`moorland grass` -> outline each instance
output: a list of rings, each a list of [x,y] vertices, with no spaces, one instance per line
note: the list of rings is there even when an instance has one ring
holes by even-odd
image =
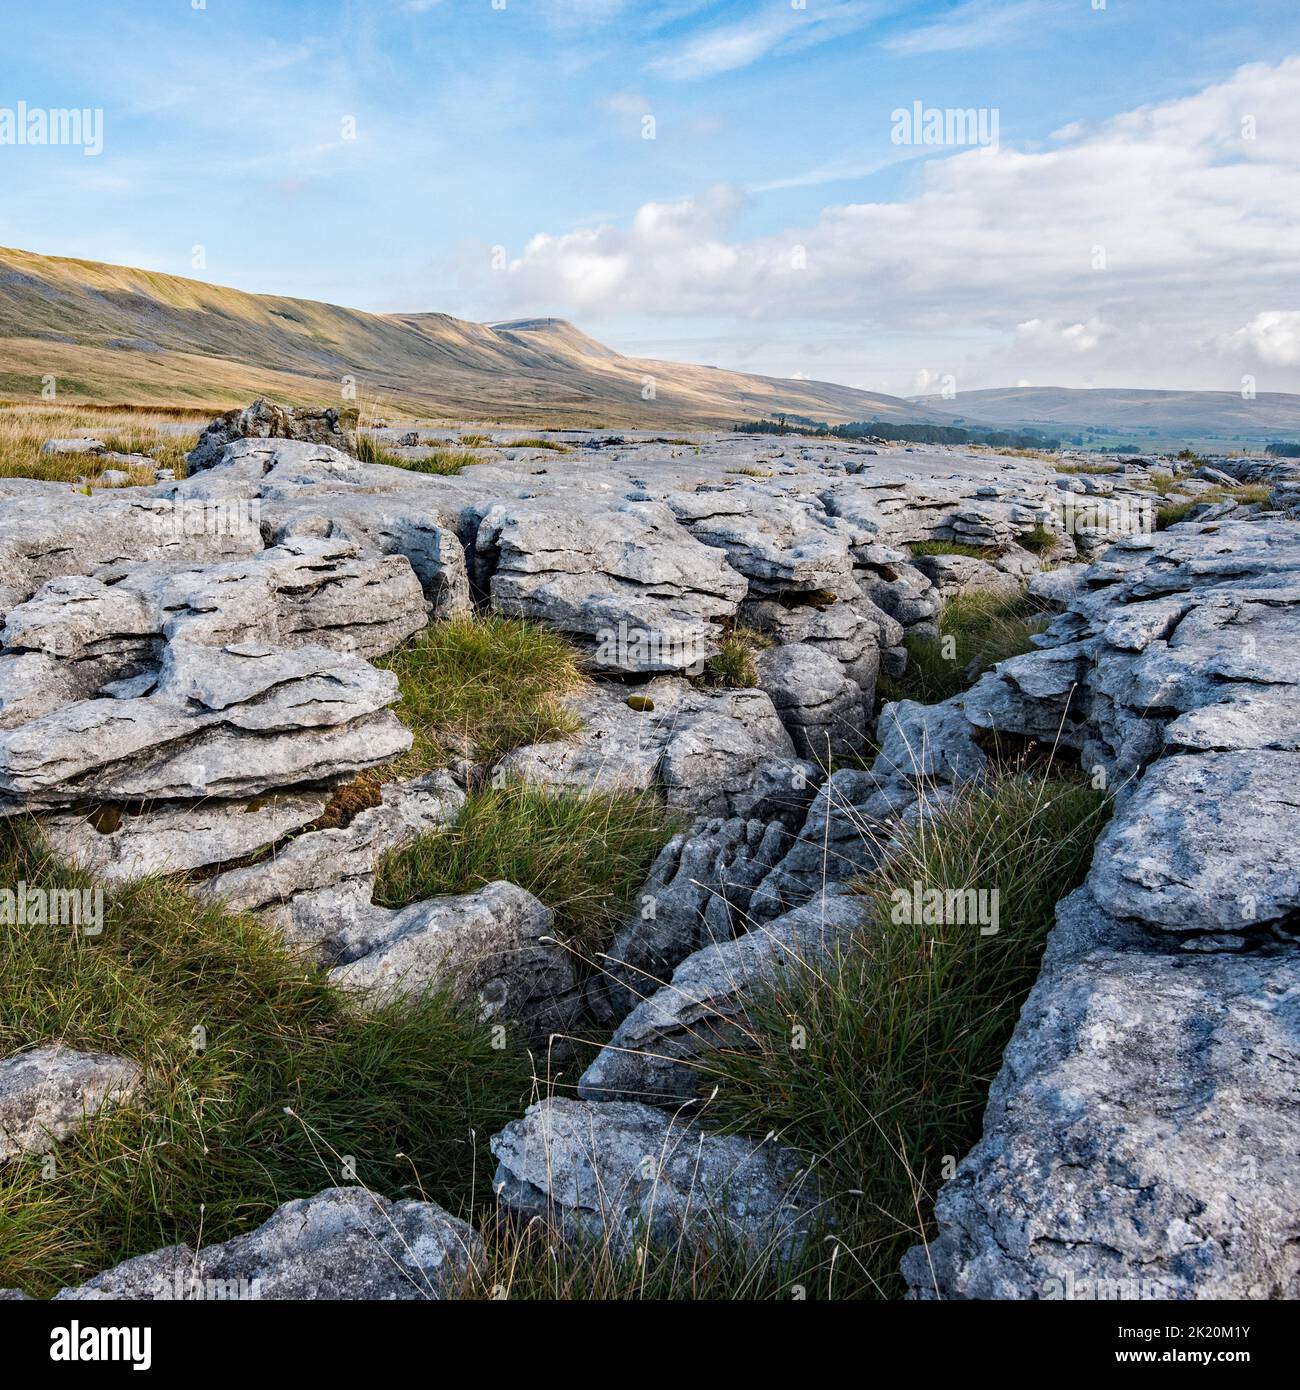
[[[464,467],[482,462],[478,456],[465,449],[438,448],[423,457],[408,457],[397,453],[378,440],[374,435],[362,432],[357,436],[357,456],[362,462],[387,466],[437,476],[456,476]]]
[[[867,922],[829,962],[788,964],[771,992],[751,1007],[741,1045],[700,1059],[700,1093],[718,1092],[708,1108],[713,1122],[760,1137],[771,1132],[815,1161],[823,1194],[833,1202],[837,1221],[830,1239],[794,1277],[811,1290],[829,1296],[897,1297],[902,1290],[897,1263],[906,1248],[933,1235],[932,1207],[946,1159],[961,1157],[978,1138],[987,1091],[1038,967],[1056,903],[1082,879],[1110,803],[1086,782],[1058,775],[1043,779],[1006,771],[984,788],[963,793],[953,808],[913,830],[889,865],[857,885],[868,909]],[[985,936],[977,925],[896,921],[894,890],[911,899],[914,884],[942,890],[998,890],[998,931]]]
[[[930,556],[958,556],[991,561],[997,558],[1001,552],[995,547],[984,547],[948,540],[934,539],[912,543],[909,548],[913,556],[919,557]]]
[[[157,467],[173,468],[178,478],[186,476],[185,456],[197,441],[198,429],[178,434],[164,427],[177,423],[171,417],[147,412],[79,410],[73,406],[0,406],[0,477],[19,477],[72,483],[85,476],[92,480],[107,467],[116,466],[92,454],[41,455],[41,447],[50,439],[85,435],[100,440],[110,451],[124,453],[149,453]],[[133,481],[153,482],[152,466]]]
[[[753,629],[738,626],[720,640],[718,654],[705,663],[702,681],[706,686],[745,689],[757,687],[758,675],[755,660],[756,654],[772,645],[771,640],[765,635]]]
[[[308,964],[286,953],[276,935],[256,921],[201,904],[177,888],[154,881],[109,890],[102,935],[92,937],[46,926],[8,926],[0,937],[0,1055],[54,1040],[134,1058],[146,1068],[146,1086],[131,1101],[106,1112],[54,1151],[54,1173],[44,1172],[42,1154],[16,1158],[0,1168],[0,1284],[41,1296],[125,1258],[175,1243],[211,1244],[261,1224],[280,1203],[352,1180],[390,1197],[426,1197],[462,1214],[491,1201],[492,1164],[486,1140],[530,1101],[530,1066],[520,1050],[499,1048],[474,1009],[444,994],[373,1007],[348,1006]],[[12,821],[0,826],[0,881],[50,887],[86,886],[89,880],[58,865],[42,849],[31,830]],[[342,1169],[347,1154],[355,1158],[355,1180]]]
[[[907,638],[908,665],[901,679],[882,677],[877,687],[880,701],[909,699],[925,703],[939,702],[967,687],[981,673],[1000,661],[1032,649],[1030,620],[1036,615],[1037,605],[1026,593],[1004,594],[988,591],[976,591],[948,599],[939,617],[940,638],[916,636]]]
[[[462,757],[489,762],[524,744],[561,738],[576,732],[581,722],[561,705],[561,697],[579,689],[583,683],[577,651],[561,634],[526,621],[488,615],[480,617],[460,616],[435,622],[402,647],[374,663],[396,673],[403,698],[395,711],[415,736],[411,752],[384,770],[385,777],[406,777]]]
[[[580,963],[590,963],[595,952],[606,950],[658,853],[679,826],[662,801],[651,793],[555,793],[519,782],[471,794],[455,824],[385,858],[379,871],[375,900],[394,908],[435,895],[471,892],[500,878],[527,889],[555,912],[555,935],[573,948]]]

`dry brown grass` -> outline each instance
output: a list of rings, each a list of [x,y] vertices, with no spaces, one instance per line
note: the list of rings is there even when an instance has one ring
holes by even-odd
[[[169,412],[140,411],[125,407],[114,411],[53,404],[0,404],[0,477],[19,477],[73,483],[84,477],[92,480],[113,462],[94,455],[76,454],[42,456],[41,449],[48,439],[85,437],[97,439],[115,453],[149,453],[159,467],[173,468],[179,478],[185,475],[185,455],[193,446],[206,417],[179,420]],[[131,470],[131,483],[152,483],[155,479],[152,467]],[[177,433],[176,424],[191,424],[194,428]]]

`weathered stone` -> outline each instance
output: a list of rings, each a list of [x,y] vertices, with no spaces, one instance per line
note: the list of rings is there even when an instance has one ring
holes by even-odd
[[[864,691],[846,675],[840,663],[817,647],[805,643],[774,647],[760,653],[756,662],[759,686],[768,693],[800,756],[825,762],[862,753],[866,742]]]
[[[648,996],[630,1013],[580,1079],[577,1094],[586,1101],[632,1100],[676,1107],[698,1098],[712,1083],[707,1071],[702,1071],[697,1060],[713,1049],[744,1047],[747,1009],[759,991],[774,984],[781,973],[815,965],[866,920],[863,901],[855,896],[822,894],[799,908],[733,939],[702,948],[677,967],[670,983]]]
[[[1062,903],[1045,971],[1029,997],[990,1094],[983,1137],[938,1198],[939,1238],[910,1252],[903,1267],[917,1297],[1029,1299],[1262,1299],[1300,1296],[1300,1212],[1295,1203],[1300,954],[1189,953],[1140,945],[1082,889]]]
[[[708,1134],[649,1106],[616,1102],[597,1105],[559,1098],[540,1101],[490,1141],[499,1164],[495,1180],[499,1202],[510,1214],[549,1221],[566,1236],[609,1245],[622,1255],[647,1240],[660,1247],[701,1244],[715,1250],[741,1250],[774,1262],[796,1257],[823,1216],[814,1179],[795,1154],[772,1142]]]
[[[64,859],[99,878],[110,881],[176,873],[223,863],[273,844],[319,817],[327,806],[324,794],[280,794],[250,802],[213,801],[133,808],[101,807],[91,814],[62,813],[46,817],[40,826],[50,847]]]
[[[256,1230],[196,1251],[180,1245],[131,1259],[76,1287],[62,1290],[55,1299],[71,1301],[123,1300],[156,1301],[199,1300],[419,1300],[457,1297],[464,1292],[474,1272],[486,1266],[482,1240],[472,1228],[430,1201],[390,1201],[361,1187],[330,1188],[311,1198],[287,1202]]]
[[[792,835],[780,822],[706,819],[672,838],[659,855],[624,924],[605,957],[588,993],[590,1008],[601,1022],[612,1023],[624,1017],[640,999],[668,981],[675,966],[704,945],[729,940],[743,926],[750,895],[788,848]]]
[[[595,669],[627,673],[656,673],[697,669],[718,650],[718,620],[732,616],[747,588],[744,579],[729,567],[723,555],[691,538],[661,504],[623,503],[605,511],[584,507],[499,504],[484,515],[476,540],[476,564],[491,576],[487,583],[494,611],[510,616],[528,618],[562,630],[584,646]]]
[[[202,432],[197,443],[187,457],[188,472],[199,473],[221,462],[226,446],[241,438],[284,439],[332,447],[355,457],[357,445],[354,429],[341,423],[339,412],[329,408],[288,408],[275,405],[260,397],[246,407],[229,411],[213,420]]]
[[[659,678],[638,689],[639,710],[608,688],[593,688],[565,702],[584,723],[583,731],[572,739],[529,745],[506,755],[497,765],[498,775],[560,790],[662,791],[670,805],[694,816],[736,814],[750,800],[771,759],[793,759],[794,748],[768,696],[759,690],[701,690],[680,679]]]
[[[1294,848],[1300,841],[1300,753],[1250,750],[1165,757],[1147,769],[1127,800],[1125,812],[1108,826],[1098,845],[1088,883],[1099,906],[1116,917],[1135,919],[1171,932],[1234,932],[1293,921],[1300,908],[1300,878]]]
[[[335,963],[328,977],[342,988],[388,998],[397,995],[417,997],[443,989],[479,996],[484,1018],[508,1018],[522,1023],[532,1039],[542,1042],[572,1030],[580,1001],[572,954],[552,936],[554,914],[528,892],[510,883],[497,880],[470,894],[435,898],[395,911],[376,907],[334,920],[337,935],[321,943]]]
[[[99,1052],[80,1051],[61,1045],[45,1045],[0,1060],[0,1163],[21,1153],[39,1153],[72,1135],[108,1103],[129,1098],[141,1083],[142,1069],[130,1060]]]

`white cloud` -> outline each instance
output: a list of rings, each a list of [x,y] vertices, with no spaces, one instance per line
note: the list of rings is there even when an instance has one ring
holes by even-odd
[[[1066,324],[1045,321],[1037,318],[1016,325],[1017,340],[1026,346],[1038,350],[1064,348],[1080,353],[1088,353],[1095,349],[1109,331],[1098,317],[1094,316],[1085,322]]]
[[[758,13],[738,21],[717,25],[696,33],[650,62],[646,69],[657,76],[676,81],[693,80],[743,68],[771,54],[781,54],[807,48],[860,29],[888,10],[889,6],[873,0],[822,0],[818,5],[797,9],[786,0],[769,0]]]
[[[1300,365],[1300,311],[1274,311],[1262,311],[1249,323],[1230,336],[1229,343],[1231,347],[1252,353],[1261,361],[1270,365],[1293,366]]]
[[[1231,354],[1248,347],[1276,367],[1295,367],[1295,315],[1270,309],[1300,284],[1300,144],[1300,57],[1242,68],[1228,80],[1186,98],[1136,109],[1030,152],[1013,148],[968,150],[924,163],[919,189],[905,200],[828,206],[811,224],[778,235],[744,238],[735,233],[743,196],[725,188],[671,204],[646,203],[627,226],[606,225],[535,238],[499,285],[513,312],[563,312],[803,322],[810,340],[818,323],[869,324],[874,341],[906,335],[912,344],[962,342],[972,356],[962,373],[993,363],[1004,381],[1029,372],[1039,381],[1077,372],[1150,382],[1161,373],[1228,381]],[[860,376],[879,364],[846,357],[838,370]],[[922,346],[911,361],[946,361]],[[1254,138],[1243,138],[1243,118],[1256,115]],[[1035,320],[1040,327],[1030,336],[1016,329]]]
[[[896,53],[913,54],[969,50],[1010,38],[1023,37],[1027,25],[1043,23],[1052,11],[1042,0],[1021,0],[1017,3],[1007,3],[1003,0],[967,0],[943,18],[887,39],[883,46]]]

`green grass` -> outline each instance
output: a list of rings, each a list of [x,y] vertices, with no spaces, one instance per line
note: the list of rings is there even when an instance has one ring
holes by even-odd
[[[165,427],[174,423],[170,416],[126,409],[96,411],[72,407],[34,406],[0,406],[0,477],[23,477],[47,481],[74,482],[83,476],[92,480],[106,468],[119,466],[93,454],[41,455],[41,449],[47,440],[85,435],[97,439],[115,453],[149,453],[155,461],[147,466],[130,470],[133,484],[152,484],[156,467],[172,468],[178,478],[186,476],[186,454],[197,441],[197,431],[177,435]]]
[[[540,437],[528,437],[509,441],[508,447],[517,448],[542,449],[562,453],[569,453],[573,452],[572,446],[562,442],[545,438]]]
[[[435,895],[467,893],[500,878],[524,887],[556,912],[555,935],[573,945],[583,959],[607,948],[659,851],[679,826],[660,800],[650,794],[556,794],[520,783],[471,795],[455,825],[386,858],[379,871],[376,900],[395,908]]]
[[[836,1259],[815,1255],[800,1279],[811,1289],[837,1296],[897,1297],[902,1291],[897,1263],[908,1246],[933,1235],[932,1207],[945,1159],[960,1159],[978,1138],[987,1092],[1038,966],[1056,902],[1080,882],[1109,809],[1106,797],[1080,781],[1004,774],[986,790],[968,792],[945,818],[915,832],[894,864],[858,885],[871,910],[867,924],[830,963],[790,966],[771,994],[750,1007],[745,1046],[703,1059],[701,1091],[721,1087],[710,1113],[730,1128],[759,1136],[772,1132],[817,1160],[823,1188],[837,1203]],[[894,922],[892,891],[911,893],[914,881],[926,888],[998,890],[998,934],[983,936],[978,926]],[[793,1026],[804,1029],[805,1048],[791,1047]]]
[[[719,642],[719,654],[706,662],[703,677],[704,685],[728,688],[752,688],[757,685],[758,675],[755,663],[755,654],[771,645],[770,640],[763,634],[747,628],[738,627]]]
[[[913,556],[959,556],[990,561],[996,559],[1001,552],[995,547],[984,547],[953,541],[936,539],[912,543],[909,548]]]
[[[1182,502],[1164,504],[1157,509],[1155,521],[1155,529],[1159,531],[1167,529],[1185,520],[1193,509],[1201,504],[1202,498],[1195,498]]]
[[[492,615],[479,618],[458,617],[434,623],[401,648],[374,663],[397,674],[402,696],[396,712],[415,736],[411,751],[384,771],[386,776],[407,777],[462,756],[488,762],[523,744],[560,738],[577,731],[580,722],[560,705],[560,697],[578,689],[583,683],[576,650],[559,634],[532,623]]]
[[[1242,485],[1234,487],[1220,487],[1201,493],[1187,501],[1167,504],[1157,509],[1155,525],[1157,530],[1164,530],[1185,520],[1194,508],[1203,504],[1230,500],[1242,505],[1268,505],[1270,498],[1270,488],[1266,485]]]
[[[1029,619],[1035,614],[1035,603],[1025,594],[1006,595],[985,591],[978,591],[948,599],[939,618],[940,639],[913,636],[907,639],[908,665],[901,680],[882,676],[877,688],[880,702],[909,698],[926,704],[941,701],[969,686],[979,674],[1002,660],[1031,650]]]
[[[437,449],[424,457],[408,458],[392,451],[370,434],[360,433],[357,440],[357,456],[362,462],[400,468],[410,471],[439,476],[454,476],[460,473],[464,467],[482,462],[478,456],[465,450]]]
[[[83,1279],[127,1257],[179,1242],[212,1244],[262,1223],[280,1203],[343,1182],[343,1155],[356,1159],[356,1180],[388,1196],[426,1197],[464,1215],[491,1201],[488,1138],[529,1103],[531,1070],[520,1052],[494,1049],[490,1032],[470,1008],[444,995],[351,1012],[323,980],[283,951],[276,936],[251,919],[228,915],[158,882],[144,882],[106,893],[105,928],[97,938],[43,926],[6,928],[0,939],[0,1055],[53,1040],[132,1057],[146,1067],[147,1087],[127,1104],[105,1112],[55,1151],[54,1177],[42,1177],[42,1156],[20,1157],[0,1167],[0,1286],[18,1286],[37,1296]],[[22,826],[0,825],[0,882],[52,886],[84,886],[89,881],[55,864]],[[206,1032],[206,1048],[192,1047],[195,1028]]]
[[[1017,537],[1017,543],[1023,548],[1037,554],[1041,554],[1051,549],[1057,544],[1059,537],[1047,527],[1040,524]]]
[[[1120,465],[1111,463],[1073,463],[1063,462],[1055,464],[1055,472],[1062,474],[1102,475],[1120,472]]]

